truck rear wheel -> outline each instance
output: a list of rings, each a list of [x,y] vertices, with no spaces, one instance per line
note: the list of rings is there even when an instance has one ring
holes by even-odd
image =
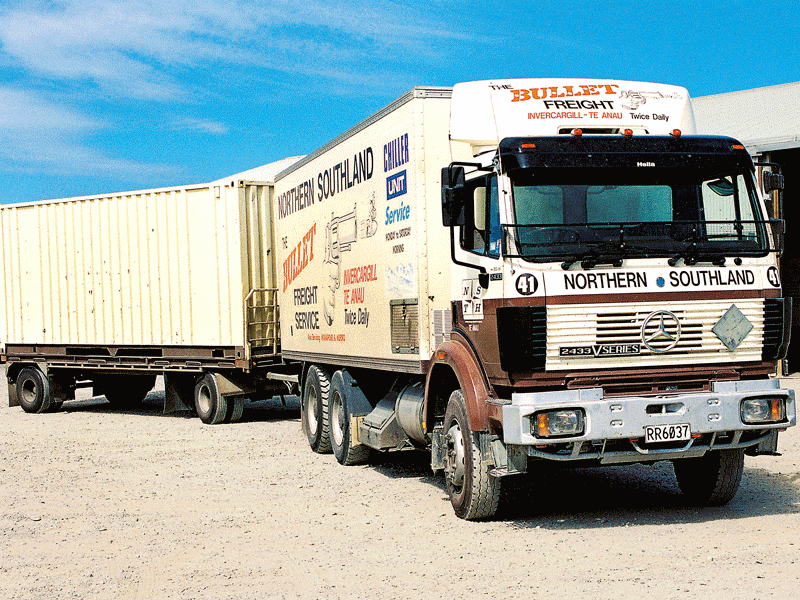
[[[329,407],[330,439],[333,452],[338,462],[343,465],[351,465],[362,464],[368,460],[370,452],[370,448],[362,444],[352,445],[351,416],[351,408],[348,404],[346,391],[341,372],[337,372],[333,378]]]
[[[222,423],[225,419],[228,413],[228,401],[221,393],[216,380],[212,374],[206,373],[203,377],[199,379],[195,386],[194,395],[194,400],[197,413],[203,423],[212,425]]]
[[[731,500],[737,492],[742,476],[744,461],[744,450],[740,449],[707,452],[703,457],[686,459],[678,459],[673,461],[673,467],[679,487],[690,503],[705,506],[722,506]]]
[[[332,449],[329,431],[329,411],[328,407],[330,391],[330,379],[326,372],[313,364],[308,371],[303,388],[301,419],[303,430],[306,434],[311,448],[314,452],[322,454],[330,453]]]
[[[472,432],[469,425],[464,397],[460,390],[456,390],[450,396],[447,407],[444,425],[446,445],[445,468],[446,487],[456,515],[464,519],[471,520],[490,517],[494,515],[498,507],[500,496],[500,480],[492,477],[482,459],[482,454],[478,434]]]
[[[43,372],[38,369],[29,367],[21,370],[16,379],[16,387],[19,403],[25,412],[32,413],[40,413],[49,411],[52,403],[52,397],[49,382],[47,377]]]

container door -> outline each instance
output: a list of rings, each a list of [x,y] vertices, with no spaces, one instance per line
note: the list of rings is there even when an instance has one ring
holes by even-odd
[[[240,213],[242,217],[242,248],[246,255],[242,260],[244,289],[245,330],[248,358],[276,356],[280,351],[279,312],[277,302],[277,286],[275,278],[275,258],[271,203],[274,189],[272,184],[249,182],[239,182]]]

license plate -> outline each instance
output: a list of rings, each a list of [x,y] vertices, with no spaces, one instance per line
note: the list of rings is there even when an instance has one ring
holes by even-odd
[[[689,424],[672,424],[668,425],[654,425],[645,427],[645,443],[657,443],[683,441],[687,441],[691,439],[691,434]]]

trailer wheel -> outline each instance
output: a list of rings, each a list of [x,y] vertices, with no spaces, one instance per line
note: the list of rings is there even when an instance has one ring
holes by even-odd
[[[194,395],[194,400],[197,413],[203,423],[212,425],[221,423],[224,421],[228,411],[228,400],[221,394],[216,380],[212,374],[206,373],[203,377],[199,379],[195,386]]]
[[[369,457],[370,448],[362,444],[352,445],[351,416],[351,408],[348,404],[344,381],[339,371],[333,377],[329,408],[330,438],[333,453],[339,463],[346,466],[366,463]]]
[[[332,449],[329,432],[329,416],[328,405],[330,390],[330,379],[326,372],[313,364],[308,371],[303,389],[301,416],[302,427],[307,436],[310,446],[314,452],[322,454],[330,453]]]
[[[49,411],[52,404],[49,381],[46,375],[38,369],[29,367],[21,370],[17,376],[16,381],[16,386],[19,403],[25,412],[32,413],[40,413]]]
[[[744,461],[744,450],[740,449],[707,452],[703,457],[686,459],[678,459],[673,461],[673,466],[678,484],[687,501],[695,505],[708,506],[722,506],[731,500],[737,492],[742,476]]]
[[[228,407],[224,422],[227,423],[235,423],[240,421],[243,415],[244,401],[243,397],[238,396],[228,399]]]
[[[500,480],[491,476],[487,467],[482,460],[482,454],[478,434],[472,432],[470,428],[463,393],[457,389],[450,396],[445,415],[444,427],[446,444],[445,471],[446,487],[456,515],[464,519],[471,520],[490,517],[494,515],[498,507],[500,496]]]

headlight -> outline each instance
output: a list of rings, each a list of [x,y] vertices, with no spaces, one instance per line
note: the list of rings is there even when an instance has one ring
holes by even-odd
[[[741,404],[741,418],[744,423],[754,424],[761,423],[772,423],[784,421],[786,417],[785,405],[783,398],[752,398],[743,400]]]
[[[540,438],[546,438],[575,436],[583,434],[585,421],[582,409],[561,409],[550,411],[540,412],[535,414],[532,419],[532,431],[534,436]]]

